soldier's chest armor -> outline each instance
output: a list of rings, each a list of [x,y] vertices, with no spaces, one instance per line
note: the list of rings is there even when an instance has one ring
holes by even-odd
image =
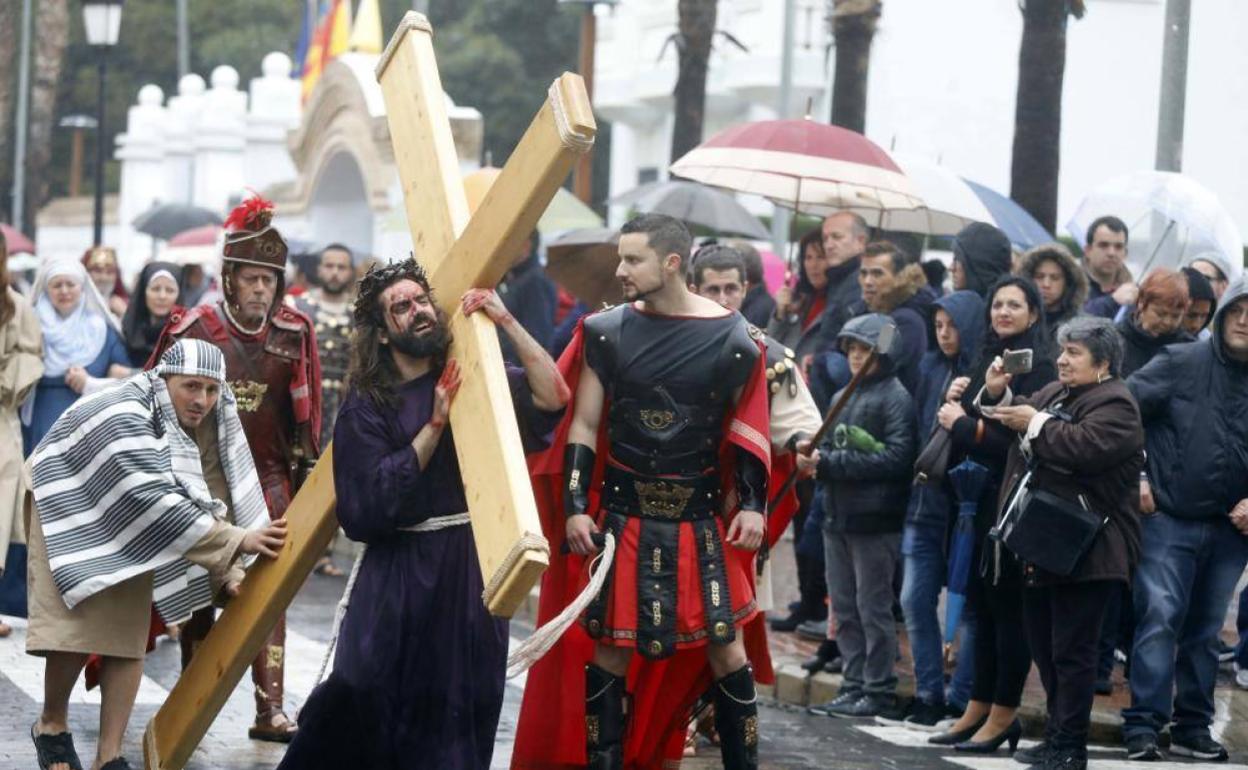
[[[238,403],[238,412],[248,435],[252,435],[252,427],[273,423],[276,418],[291,415],[290,384],[295,372],[299,354],[299,335],[272,328],[267,336],[260,339],[237,339],[238,345],[230,343],[219,346],[225,355],[227,378]]]
[[[349,361],[349,340],[351,328],[351,319],[349,314],[344,312],[332,312],[321,307],[316,310],[314,317],[314,325],[322,372],[324,377],[331,380],[339,380],[345,375]]]

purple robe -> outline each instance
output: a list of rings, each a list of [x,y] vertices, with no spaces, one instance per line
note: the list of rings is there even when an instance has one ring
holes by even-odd
[[[398,409],[383,408],[355,392],[348,393],[335,424],[333,453],[338,519],[349,538],[368,544],[337,642],[333,673],[312,692],[299,717],[300,728],[278,770],[367,767],[376,770],[427,768],[485,770],[489,767],[504,693],[508,622],[490,616],[482,603],[483,582],[470,525],[418,533],[399,531],[428,519],[468,511],[452,436],[447,430],[424,469],[420,468],[410,441],[431,417],[437,373],[431,373],[398,387]],[[526,451],[541,447],[540,434],[552,430],[559,416],[536,411],[522,370],[507,369]]]

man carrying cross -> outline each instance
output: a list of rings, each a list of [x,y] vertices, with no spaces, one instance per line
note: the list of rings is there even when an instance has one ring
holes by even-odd
[[[659,766],[674,742],[678,761],[687,717],[697,697],[710,685],[725,768],[756,768],[758,732],[755,685],[741,629],[758,614],[753,585],[754,552],[764,541],[770,454],[765,358],[744,317],[690,291],[684,278],[692,240],[686,226],[671,217],[647,213],[621,228],[619,277],[628,303],[587,318],[561,361],[577,396],[550,452],[563,448],[562,527],[548,520],[553,548],[564,536],[575,557],[571,565],[553,563],[542,588],[542,621],[578,581],[579,559],[595,550],[591,537],[600,530],[612,533],[618,546],[604,590],[586,612],[583,631],[594,641],[591,661],[580,670],[565,648],[577,645],[577,628],[530,675],[518,732],[514,768],[535,768],[587,764],[596,770]],[[664,692],[640,695],[640,688],[653,685],[653,667],[669,660]],[[635,708],[626,714],[627,690],[632,691]]]
[[[337,636],[333,674],[311,694],[300,716],[301,728],[280,766],[284,770],[346,767],[488,769],[502,703],[508,643],[507,621],[490,616],[482,601],[483,582],[453,438],[448,427],[450,408],[466,372],[447,355],[450,342],[446,316],[437,306],[424,271],[411,259],[369,273],[361,282],[354,312],[355,326],[345,399],[335,427],[333,463],[338,519],[349,537],[367,546],[348,587],[347,609]],[[506,333],[525,369],[507,368],[512,397],[526,450],[543,446],[542,436],[554,427],[570,394],[552,359],[509,313],[494,291],[473,289],[461,299],[464,314],[482,311]]]

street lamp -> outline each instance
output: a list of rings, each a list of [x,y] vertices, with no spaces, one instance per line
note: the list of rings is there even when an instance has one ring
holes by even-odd
[[[97,113],[93,234],[93,244],[97,246],[102,244],[105,137],[105,88],[107,51],[117,43],[120,29],[123,0],[82,0],[84,27],[87,41],[98,53],[98,92]]]

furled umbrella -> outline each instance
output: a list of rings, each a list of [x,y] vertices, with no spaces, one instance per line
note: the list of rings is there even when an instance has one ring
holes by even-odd
[[[639,213],[655,213],[669,215],[689,225],[704,227],[717,233],[739,235],[758,240],[768,240],[769,234],[757,218],[728,193],[691,181],[671,180],[644,184],[609,200],[610,204],[627,206]]]
[[[1244,241],[1233,219],[1215,194],[1191,178],[1179,173],[1159,171],[1142,171],[1113,178],[1098,186],[1083,200],[1067,225],[1069,233],[1081,247],[1085,246],[1087,228],[1097,218],[1104,215],[1115,215],[1127,224],[1130,232],[1129,262],[1139,275],[1154,266],[1177,267],[1187,260],[1203,252],[1213,251],[1221,254],[1231,266],[1234,279],[1242,270]]]
[[[0,223],[0,231],[3,235],[7,246],[7,250],[10,255],[21,253],[35,254],[35,243],[11,225]]]
[[[975,544],[975,531],[974,520],[978,503],[990,474],[989,469],[969,458],[946,472],[958,502],[958,511],[950,542],[948,560],[945,630],[945,645],[946,653],[951,648],[965,604]]]
[[[615,275],[619,262],[618,250],[619,232],[613,229],[591,228],[567,232],[547,245],[546,275],[593,310],[605,304],[617,304],[623,301],[621,287]]]
[[[188,204],[172,203],[157,203],[132,221],[132,226],[139,232],[160,240],[169,240],[174,236],[189,229],[204,225],[221,225],[223,220],[218,214],[208,209]]]
[[[861,134],[842,128],[805,119],[752,122],[733,126],[719,132],[677,160],[670,168],[673,175],[721,188],[760,195],[777,204],[819,217],[843,209],[901,209],[922,207],[923,199],[889,154]]]

